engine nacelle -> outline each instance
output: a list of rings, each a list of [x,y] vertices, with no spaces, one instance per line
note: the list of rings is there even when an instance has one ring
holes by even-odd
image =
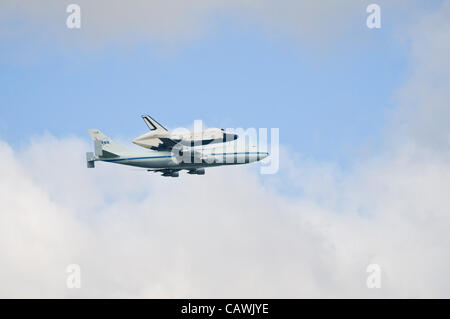
[[[205,169],[203,168],[199,168],[195,169],[192,169],[188,171],[188,175],[189,174],[204,175],[205,173]]]
[[[162,176],[169,177],[179,177],[179,172],[166,172],[162,174]]]

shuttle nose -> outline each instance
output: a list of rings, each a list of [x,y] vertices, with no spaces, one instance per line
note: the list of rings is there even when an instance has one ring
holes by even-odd
[[[232,141],[237,140],[239,136],[237,134],[231,133],[224,133],[224,142],[229,141],[227,142]]]

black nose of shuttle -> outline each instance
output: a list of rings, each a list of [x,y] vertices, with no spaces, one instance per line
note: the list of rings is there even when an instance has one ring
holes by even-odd
[[[224,133],[223,136],[223,142],[228,142],[233,141],[237,139],[238,139],[239,136],[237,134],[231,133]]]

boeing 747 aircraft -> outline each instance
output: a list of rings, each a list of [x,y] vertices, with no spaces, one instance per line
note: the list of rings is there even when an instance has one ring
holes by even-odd
[[[91,138],[94,142],[94,152],[86,152],[87,168],[94,168],[96,161],[108,162],[144,168],[150,171],[162,173],[162,176],[179,177],[179,170],[186,170],[190,174],[205,175],[205,167],[212,167],[226,165],[234,165],[255,162],[266,158],[269,154],[265,152],[247,149],[243,151],[227,151],[223,144],[236,140],[239,136],[221,129],[208,129],[203,131],[180,133],[170,132],[148,115],[141,116],[151,131],[133,140],[134,143],[145,148],[144,152],[137,154],[131,153],[108,137],[99,130],[95,129],[88,130]],[[217,144],[217,147],[204,148],[201,146]]]

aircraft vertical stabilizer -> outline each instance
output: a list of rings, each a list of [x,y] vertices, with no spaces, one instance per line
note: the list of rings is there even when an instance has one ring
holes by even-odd
[[[127,153],[127,150],[112,140],[104,134],[99,130],[95,129],[89,129],[88,131],[91,138],[94,142],[94,152],[96,157],[108,158],[109,157],[118,157],[123,154]]]

